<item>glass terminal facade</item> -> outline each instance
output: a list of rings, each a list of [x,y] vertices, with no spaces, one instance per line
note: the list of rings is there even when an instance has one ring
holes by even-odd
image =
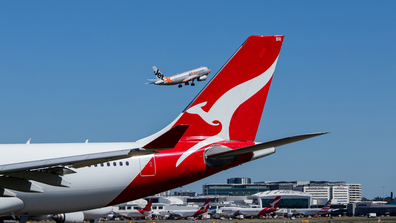
[[[218,195],[223,196],[244,195],[249,195],[253,194],[270,190],[270,187],[265,185],[245,184],[205,184],[207,185],[203,185],[203,189],[204,195],[212,195],[216,196]]]

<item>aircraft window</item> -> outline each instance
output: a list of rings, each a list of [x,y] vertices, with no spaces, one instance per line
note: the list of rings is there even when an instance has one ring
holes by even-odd
[[[104,163],[99,164],[103,167],[104,165]]]
[[[125,206],[121,206],[120,205],[119,210],[126,210],[126,207]]]
[[[119,162],[119,165],[122,166],[124,164],[121,162]]]
[[[111,163],[107,162],[107,166],[110,166],[110,164]]]
[[[113,162],[113,166],[116,166],[116,162]]]
[[[130,210],[131,210],[131,206],[128,206],[127,209]]]
[[[127,161],[126,160],[126,165],[129,166],[129,162]]]
[[[94,164],[95,167],[97,167],[97,164]]]

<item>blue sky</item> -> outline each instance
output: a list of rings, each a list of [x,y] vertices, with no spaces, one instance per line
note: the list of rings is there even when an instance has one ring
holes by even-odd
[[[181,88],[165,86],[146,85],[147,78],[154,78],[151,66],[156,65],[166,76],[201,66],[208,66],[215,73],[250,34],[286,35],[256,140],[265,141],[303,133],[327,131],[331,134],[277,148],[276,154],[226,171],[182,188],[202,192],[202,183],[225,183],[228,177],[251,177],[253,182],[262,181],[322,180],[361,183],[363,197],[387,196],[391,191],[396,192],[394,165],[396,155],[395,144],[396,84],[395,67],[396,2],[390,1],[184,1],[1,1],[0,9],[0,143],[23,143],[32,137],[32,143],[73,142],[102,142],[135,141],[155,132],[174,120],[206,83]]]

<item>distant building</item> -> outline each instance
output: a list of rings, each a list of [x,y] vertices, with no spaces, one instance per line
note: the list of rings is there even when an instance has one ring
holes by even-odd
[[[347,204],[351,202],[357,202],[361,201],[361,184],[347,184],[343,181],[334,182],[324,181],[277,181],[279,182],[269,181],[251,183],[250,178],[231,178],[227,180],[228,184],[203,184],[203,195],[222,196],[244,196],[251,195],[256,193],[277,190],[289,190],[298,191],[311,194],[312,196],[312,203],[309,204],[318,206],[323,205],[331,198],[333,199],[332,204]]]
[[[249,178],[231,178],[227,179],[227,184],[251,184],[251,179]]]
[[[170,196],[171,194],[171,190],[167,190],[169,191],[165,191],[157,194],[154,196]]]
[[[204,184],[203,187],[203,195],[208,196],[208,195],[215,196],[245,196],[250,195],[261,192],[268,191],[270,190],[270,187],[266,185],[254,184]]]
[[[332,203],[339,204],[348,204],[349,202],[349,187],[345,185],[341,185],[337,186],[332,186],[331,188],[332,192],[332,196],[333,200]]]
[[[362,195],[361,192],[361,184],[345,184],[348,186],[349,190],[349,201],[350,203],[357,202],[361,202]]]
[[[230,178],[228,179],[227,180],[228,184],[204,184],[203,187],[203,195],[208,196],[208,195],[215,196],[245,196],[250,195],[261,192],[271,190],[270,186],[263,184],[252,184],[250,178]]]
[[[254,203],[258,203],[260,207],[265,207],[277,196],[281,196],[278,207],[281,208],[311,208],[312,194],[303,192],[287,190],[274,190],[272,191],[268,191],[256,194],[248,197],[248,198],[253,200]]]
[[[348,211],[348,212],[358,216],[362,215],[366,215],[369,213],[375,213],[378,215],[376,216],[387,215],[396,216],[396,205],[382,205],[366,203],[358,203],[354,204],[349,204],[357,207],[354,210],[354,214],[352,211]],[[349,206],[348,204],[348,209],[350,209]]]
[[[197,195],[196,192],[195,192],[188,190],[181,190],[178,192],[174,192],[174,195],[177,196],[182,196],[195,197]]]

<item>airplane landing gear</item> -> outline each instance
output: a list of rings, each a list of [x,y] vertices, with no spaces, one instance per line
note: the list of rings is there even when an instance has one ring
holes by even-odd
[[[191,83],[191,86],[195,86],[195,83]]]
[[[183,86],[180,84],[177,86],[180,88]]]

